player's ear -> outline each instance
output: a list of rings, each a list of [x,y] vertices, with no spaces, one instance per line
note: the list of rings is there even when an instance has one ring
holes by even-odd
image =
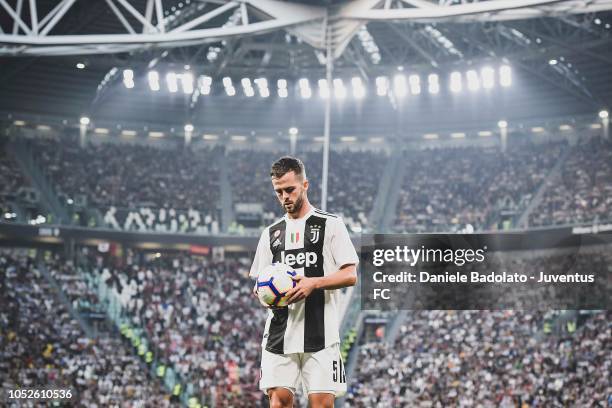
[[[309,185],[309,183],[308,179],[304,179],[303,182],[303,186],[304,190],[307,190]]]

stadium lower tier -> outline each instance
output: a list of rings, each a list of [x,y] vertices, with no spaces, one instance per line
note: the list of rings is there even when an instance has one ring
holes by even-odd
[[[0,254],[0,365],[3,390],[18,387],[71,389],[83,406],[175,406],[244,407],[267,406],[267,400],[258,388],[261,335],[266,312],[251,294],[252,282],[247,276],[249,259],[214,260],[196,255],[128,251],[118,258],[89,247],[78,248],[75,259],[68,260],[57,254],[32,250],[3,250]],[[512,407],[543,406],[607,406],[610,393],[609,373],[612,368],[611,312],[592,312],[558,333],[549,331],[545,312],[509,311],[424,311],[407,313],[395,340],[390,344],[375,341],[359,344],[354,373],[348,373],[349,391],[343,402],[348,407],[379,407],[493,406]]]

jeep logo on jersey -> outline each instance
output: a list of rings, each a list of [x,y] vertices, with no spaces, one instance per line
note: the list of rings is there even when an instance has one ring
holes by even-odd
[[[319,240],[320,236],[320,232],[321,226],[319,225],[312,225],[310,228],[310,233],[311,235],[310,240],[312,244],[316,244]]]
[[[306,252],[302,249],[293,250],[281,251],[281,262],[291,267],[296,268],[308,267],[316,265],[318,258],[316,252]]]

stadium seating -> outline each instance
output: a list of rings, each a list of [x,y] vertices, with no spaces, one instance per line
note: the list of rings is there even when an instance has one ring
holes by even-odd
[[[35,158],[53,184],[58,193],[76,202],[85,202],[87,207],[99,209],[104,215],[110,207],[119,210],[163,209],[178,212],[193,209],[202,212],[201,218],[210,217],[215,218],[219,201],[219,177],[216,159],[218,152],[211,149],[193,150],[180,147],[164,148],[147,145],[123,143],[122,144],[110,143],[90,144],[85,148],[80,148],[75,141],[67,136],[63,138],[35,138],[30,141]],[[154,224],[147,229],[156,229]]]
[[[359,232],[367,226],[367,218],[372,208],[378,189],[378,183],[384,170],[386,153],[373,151],[330,150],[329,162],[328,211],[341,215],[352,231]],[[231,181],[235,203],[263,203],[267,215],[266,220],[272,220],[282,216],[282,211],[272,189],[269,176],[271,164],[287,152],[240,150],[230,150],[227,156],[231,171]],[[320,207],[322,174],[322,150],[315,150],[297,154],[304,162],[311,183],[309,187],[309,200],[315,207]]]
[[[513,143],[505,154],[497,148],[471,147],[408,150],[404,152],[405,169],[392,232],[473,231],[502,228],[504,219],[517,220],[541,187],[545,190],[540,202],[529,214],[529,226],[584,223],[609,220],[612,206],[611,143],[597,138],[585,138],[574,147],[562,142],[533,144],[527,141]],[[36,161],[49,177],[60,195],[86,207],[99,209],[105,224],[114,228],[167,232],[215,233],[219,231],[220,186],[219,157],[225,157],[234,204],[261,204],[264,212],[261,223],[266,224],[282,216],[282,211],[270,186],[269,167],[284,151],[230,149],[224,153],[222,149],[172,149],[143,145],[108,143],[94,143],[82,150],[67,136],[63,138],[35,138],[30,141]],[[341,214],[352,232],[357,233],[366,230],[388,155],[374,150],[334,150],[330,152],[328,211]],[[30,186],[14,162],[4,155],[0,159],[2,181],[1,206],[4,213],[10,212],[18,187]],[[310,150],[301,154],[311,181],[309,196],[315,207],[320,204],[322,173],[321,150]],[[562,154],[566,150],[570,153],[562,164],[560,174],[545,181]]]
[[[94,273],[117,293],[127,316],[134,325],[142,327],[158,358],[171,364],[183,380],[194,385],[194,396],[204,404],[216,404],[220,406],[251,407],[258,404],[263,395],[258,389],[259,361],[260,346],[266,312],[251,294],[252,279],[248,278],[246,265],[238,261],[210,262],[202,258],[183,256],[167,256],[153,257],[137,254],[130,265],[114,267],[105,262],[93,261]]]
[[[588,223],[595,221],[604,222],[612,220],[612,143],[599,138],[591,138],[583,141],[573,148],[563,165],[560,177],[551,180],[540,204],[530,215],[530,226],[538,226],[565,224]]]
[[[499,211],[511,211],[519,214],[527,205],[559,156],[564,144],[540,144],[539,145],[523,144],[503,153],[497,148],[468,147],[462,148],[434,149],[410,152],[406,158],[407,162],[397,212],[397,217],[394,229],[398,232],[433,232],[466,230],[466,226],[471,225],[471,230],[490,229],[497,224]]]
[[[161,387],[161,383],[148,377],[138,358],[122,345],[121,340],[104,332],[96,339],[87,337],[77,322],[58,299],[58,294],[42,276],[35,261],[22,251],[2,250],[0,254],[0,369],[0,385],[6,390],[19,388],[71,390],[73,402],[77,401],[84,406],[122,406],[127,403],[135,407],[153,406],[166,407],[170,405],[168,396]],[[53,269],[53,262],[48,265]],[[72,295],[78,296],[73,290]]]
[[[612,362],[609,345],[612,340],[610,328],[610,313],[601,312],[572,334],[539,338],[536,334],[542,319],[541,313],[512,311],[423,311],[409,313],[394,344],[370,343],[360,348],[355,380],[346,398],[348,407],[385,407],[408,406],[417,407],[450,406],[464,407],[481,406],[518,407],[535,406],[606,406],[609,392],[609,372]]]

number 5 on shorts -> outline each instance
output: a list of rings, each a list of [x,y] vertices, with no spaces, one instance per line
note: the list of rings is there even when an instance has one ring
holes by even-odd
[[[333,361],[332,365],[333,381],[336,382],[345,383],[346,381],[344,367],[341,360],[340,361],[334,360]]]

